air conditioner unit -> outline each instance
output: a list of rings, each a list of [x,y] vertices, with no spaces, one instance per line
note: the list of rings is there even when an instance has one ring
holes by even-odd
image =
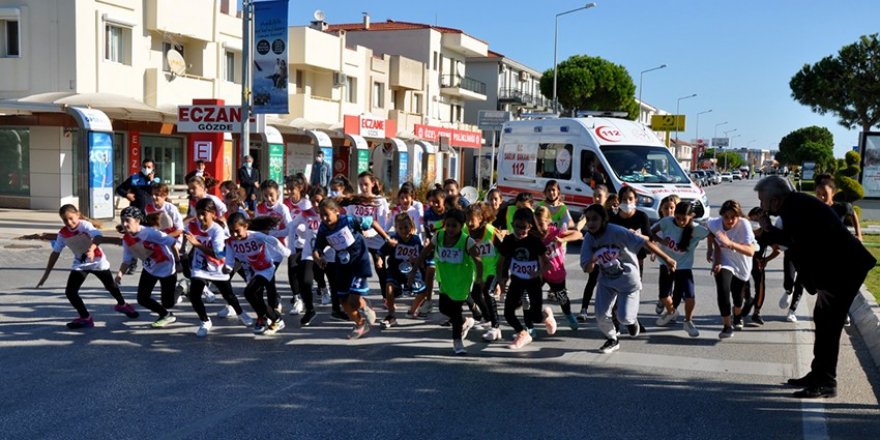
[[[528,72],[524,71],[521,71],[519,76],[521,81],[526,81],[529,79],[529,75]]]
[[[343,73],[345,72],[334,72],[333,76],[334,84],[335,87],[341,87],[346,85],[347,81],[347,76]]]

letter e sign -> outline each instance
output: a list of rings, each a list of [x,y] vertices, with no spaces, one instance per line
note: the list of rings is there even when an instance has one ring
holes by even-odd
[[[194,154],[195,160],[212,161],[212,141],[194,141]]]

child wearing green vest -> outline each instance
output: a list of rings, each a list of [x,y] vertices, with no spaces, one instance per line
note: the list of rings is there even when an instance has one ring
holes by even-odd
[[[477,251],[483,264],[482,285],[474,285],[471,291],[471,296],[480,310],[484,318],[489,320],[491,326],[482,336],[485,341],[492,342],[502,339],[497,309],[496,294],[498,287],[496,279],[498,254],[496,249],[501,242],[496,230],[490,223],[494,215],[494,209],[484,202],[479,202],[468,206],[466,213],[466,218],[468,229],[468,235],[475,241]]]
[[[513,205],[508,205],[505,212],[505,227],[508,234],[513,232],[513,227],[514,215],[517,210],[524,208],[533,209],[533,197],[531,193],[522,192],[522,193],[517,194]]]
[[[423,263],[433,253],[439,282],[439,307],[441,312],[449,318],[452,325],[453,346],[455,354],[460,355],[467,354],[463,342],[474,323],[473,318],[464,319],[462,313],[462,305],[466,302],[472,285],[482,286],[483,266],[474,241],[462,231],[465,221],[465,213],[457,209],[449,209],[444,216],[444,226],[424,249],[419,258],[419,263]],[[414,272],[409,278],[414,281]]]
[[[545,200],[537,202],[536,207],[546,207],[549,211],[552,223],[558,231],[563,232],[574,228],[575,225],[567,206],[561,200],[561,189],[559,183],[555,180],[549,180],[546,184],[544,190]]]

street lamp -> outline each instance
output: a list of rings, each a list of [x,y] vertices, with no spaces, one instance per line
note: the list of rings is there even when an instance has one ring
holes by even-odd
[[[699,140],[699,123],[700,115],[708,113],[710,113],[714,110],[710,109],[705,111],[699,112],[696,115],[696,139]]]
[[[676,119],[679,114],[680,102],[683,100],[693,98],[697,96],[697,95],[698,94],[694,93],[693,94],[681,97],[677,99],[676,114],[675,112]],[[676,129],[675,134],[676,143],[678,146],[678,130]],[[676,121],[676,127],[677,128],[678,125]]]
[[[557,60],[558,38],[558,21],[559,17],[585,9],[589,9],[597,6],[597,3],[591,2],[581,7],[556,14],[555,19],[554,48],[553,91],[553,100],[554,112],[558,113],[557,86],[558,71],[557,70],[558,65]]]
[[[715,126],[713,134],[713,138],[715,138],[717,137],[717,133],[718,127],[724,125],[728,124],[728,121],[727,121],[716,124],[715,125]]]
[[[646,123],[648,121],[641,121],[641,117],[642,95],[642,80],[643,74],[649,72],[665,68],[668,66],[665,63],[656,67],[641,71],[640,73],[639,88],[639,95],[638,99],[640,108],[639,113],[639,118],[641,122]]]
[[[724,125],[728,124],[728,121],[724,121],[715,125],[713,133],[713,141],[711,142],[713,149],[713,160],[715,160],[715,164],[717,165],[717,154],[718,146],[714,145],[714,139],[717,138],[717,133],[718,127]]]

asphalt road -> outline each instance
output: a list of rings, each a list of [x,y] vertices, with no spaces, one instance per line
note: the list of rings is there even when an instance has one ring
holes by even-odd
[[[474,330],[467,341],[468,357],[453,356],[448,328],[437,325],[443,319],[436,313],[425,322],[401,319],[401,327],[373,332],[358,342],[344,339],[350,325],[327,320],[328,307],[319,306],[319,317],[311,327],[300,330],[297,319],[288,319],[288,328],[276,335],[256,337],[236,322],[214,318],[215,328],[206,340],[194,337],[197,320],[187,302],[178,307],[179,322],[163,330],[151,330],[146,310],[138,320],[128,320],[112,311],[113,302],[92,277],[82,292],[97,321],[94,329],[72,332],[63,326],[75,314],[63,294],[67,271],[56,269],[43,290],[32,289],[44,266],[48,247],[7,251],[0,265],[0,391],[0,438],[359,438],[435,438],[532,439],[539,438],[822,439],[880,439],[880,375],[871,362],[855,329],[848,329],[842,339],[839,397],[821,402],[804,402],[789,397],[792,390],[781,385],[787,378],[803,374],[811,358],[812,334],[810,318],[811,296],[801,305],[798,324],[786,323],[777,304],[781,291],[780,262],[770,266],[764,328],[749,328],[722,342],[716,337],[721,328],[716,304],[714,283],[702,258],[696,270],[698,305],[695,320],[703,335],[690,339],[679,326],[664,328],[654,326],[658,271],[655,263],[647,265],[640,317],[648,332],[634,340],[622,338],[620,351],[606,356],[596,351],[604,341],[592,320],[575,332],[564,325],[550,338],[539,327],[537,340],[520,351],[508,350],[505,343],[486,344]],[[748,208],[757,204],[750,182],[736,182],[708,188],[713,216],[724,199],[738,199]],[[569,288],[578,305],[586,278],[577,269],[576,245],[569,252]],[[128,277],[122,291],[133,302],[136,277]],[[118,248],[106,248],[114,266],[122,254]],[[207,307],[212,315],[222,308],[220,301]],[[70,260],[66,255],[57,267],[66,268]],[[505,341],[512,333],[504,326]]]

